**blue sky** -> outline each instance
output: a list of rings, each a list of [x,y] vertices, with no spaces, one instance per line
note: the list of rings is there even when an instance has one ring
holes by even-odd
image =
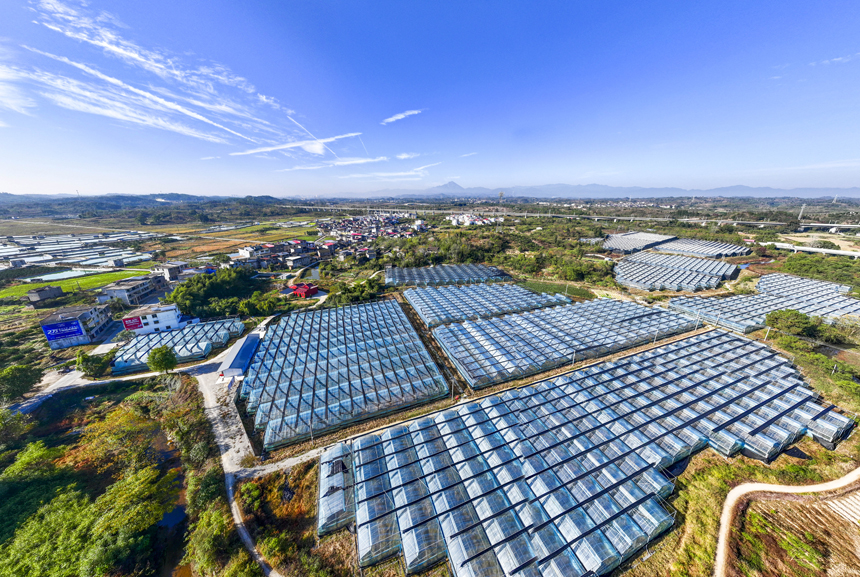
[[[741,184],[784,188],[860,186],[860,5],[856,2],[743,1],[661,2],[568,1],[564,2],[402,2],[330,1],[312,2],[4,0],[0,5],[0,191],[16,193],[148,193],[314,195],[363,192],[389,188],[423,189],[453,180],[464,186],[490,187],[555,183],[700,188]]]

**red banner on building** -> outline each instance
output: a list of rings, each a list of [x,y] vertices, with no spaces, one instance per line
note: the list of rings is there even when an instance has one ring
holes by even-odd
[[[129,317],[122,320],[124,328],[127,330],[133,330],[142,328],[143,324],[140,317]]]

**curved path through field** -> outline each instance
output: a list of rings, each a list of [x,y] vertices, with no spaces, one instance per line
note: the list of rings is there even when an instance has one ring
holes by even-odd
[[[738,486],[731,490],[727,497],[721,515],[714,576],[719,577],[725,577],[727,568],[726,561],[730,534],[736,506],[740,498],[752,493],[761,492],[795,494],[813,493],[829,491],[840,489],[860,480],[860,467],[840,478],[830,482],[813,485],[801,486],[787,486],[762,483],[746,483]]]

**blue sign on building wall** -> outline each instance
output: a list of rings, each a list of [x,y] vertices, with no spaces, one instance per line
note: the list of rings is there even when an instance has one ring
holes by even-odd
[[[41,326],[48,342],[76,336],[82,336],[85,334],[79,321],[75,320]]]

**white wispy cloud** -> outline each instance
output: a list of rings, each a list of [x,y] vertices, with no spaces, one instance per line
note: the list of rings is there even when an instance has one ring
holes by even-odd
[[[420,109],[418,110],[410,110],[400,113],[394,115],[382,121],[380,124],[385,125],[401,120],[409,116],[420,114],[424,109]]]
[[[415,158],[419,156],[421,154],[417,153],[402,153],[397,155],[396,154],[396,158],[401,160],[405,160]]]
[[[365,178],[380,179],[401,178],[415,180],[419,180],[429,175],[425,170],[438,165],[442,163],[440,162],[435,163],[422,166],[409,171],[389,172],[359,173],[341,176],[338,178]]]
[[[159,106],[221,129],[251,142],[257,141],[216,122],[192,110],[148,92],[129,85],[122,81],[102,73],[86,65],[71,60],[65,57],[55,55],[25,46],[28,50],[69,65],[97,78],[122,89],[152,101]]]
[[[207,157],[203,157],[199,159],[201,160],[209,160],[218,159],[221,157],[219,156],[209,156]]]
[[[369,158],[339,158],[335,160],[329,161],[319,164],[298,166],[276,170],[279,172],[283,172],[301,170],[315,170],[325,168],[342,166],[357,165],[387,161],[389,157],[381,156],[383,157]]]
[[[67,58],[62,52],[63,42],[54,43],[50,51],[22,46],[32,52],[76,69],[75,72],[36,66],[13,66],[14,54],[0,47],[0,62],[11,63],[7,68],[17,71],[12,82],[3,82],[0,108],[23,112],[39,103],[35,96],[44,96],[49,103],[74,110],[104,115],[121,120],[163,128],[227,144],[234,137],[257,144],[268,144],[301,139],[301,133],[283,117],[294,112],[272,97],[258,92],[250,82],[218,63],[191,56],[189,52],[177,55],[161,48],[148,48],[126,37],[129,29],[111,14],[93,9],[86,1],[70,2],[63,0],[31,0],[30,5],[35,15],[34,22],[71,40],[98,48],[106,58],[122,64],[111,66],[111,74],[104,73],[104,65]],[[62,78],[114,102],[108,107],[98,99],[88,100],[81,94],[46,94],[24,88],[47,80],[47,74],[55,84]],[[225,136],[213,136],[194,124],[200,122],[225,132]],[[158,118],[149,118],[154,110],[158,110]],[[79,78],[80,73],[97,81]],[[110,91],[99,83],[111,84]]]
[[[13,69],[0,65],[0,109],[4,109],[9,111],[23,114],[27,114],[29,109],[35,107],[35,102],[24,94],[14,83],[21,81],[23,77],[20,73]]]
[[[98,115],[135,124],[169,131],[212,142],[222,143],[227,142],[222,138],[199,130],[170,118],[161,107],[151,100],[138,95],[126,93],[111,85],[105,86],[84,82],[38,69],[26,70],[0,65],[0,75],[13,75],[34,85],[38,94],[56,105],[66,109]]]
[[[809,63],[810,66],[823,65],[838,64],[842,64],[850,62],[856,59],[860,58],[860,52],[856,53],[820,61],[814,61]]]
[[[233,73],[225,66],[212,62],[189,68],[183,64],[179,58],[165,51],[145,48],[121,36],[108,25],[116,27],[117,21],[112,15],[102,12],[95,17],[84,10],[85,4],[80,9],[56,0],[40,0],[37,4],[37,22],[72,39],[87,43],[102,49],[105,53],[166,79],[176,80],[196,89],[212,93],[216,84],[237,88],[249,94],[256,93],[255,87],[244,78]]]
[[[479,154],[476,152],[470,152],[472,153],[468,153],[460,155],[460,158],[463,158],[473,156]]]
[[[362,142],[367,160],[339,157],[333,142],[361,134],[344,130],[337,136],[318,139],[308,121],[299,122],[297,113],[275,97],[261,93],[250,81],[221,64],[195,56],[190,51],[172,52],[166,48],[147,46],[117,18],[90,5],[87,0],[27,0],[34,15],[34,23],[58,34],[49,51],[40,43],[22,47],[46,59],[36,64],[24,64],[0,45],[0,111],[35,115],[39,106],[50,105],[120,121],[134,126],[159,129],[219,144],[233,145],[247,140],[254,149],[225,153],[222,157],[252,155],[264,158],[294,158],[299,166],[342,166],[383,161],[371,156]],[[71,57],[67,50],[72,42],[97,49],[87,49],[87,57]],[[329,154],[342,163],[301,160]],[[421,111],[407,111],[386,120],[392,122]]]
[[[288,143],[258,148],[250,150],[238,152],[231,152],[230,156],[240,156],[287,149],[300,148],[312,154],[323,155],[325,148],[325,144],[338,140],[357,136],[362,133],[350,133],[327,138],[290,142]]]

